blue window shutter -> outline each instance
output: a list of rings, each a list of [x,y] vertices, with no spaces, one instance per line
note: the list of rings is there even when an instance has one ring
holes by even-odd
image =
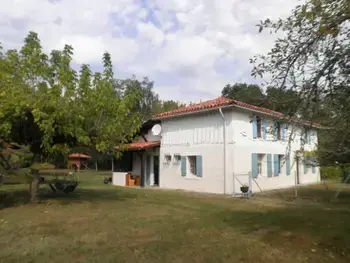
[[[267,171],[268,177],[272,177],[272,156],[271,154],[267,154]]]
[[[290,158],[289,154],[286,158],[286,174],[288,177],[291,173]]]
[[[196,156],[196,174],[198,177],[202,177],[202,170],[203,172],[202,165],[203,165],[202,162],[202,156]]]
[[[181,174],[182,176],[186,176],[187,170],[186,165],[187,161],[187,157],[186,156],[182,156],[181,159]]]
[[[277,154],[274,154],[274,176],[278,176],[279,174],[279,164],[278,159],[279,159]]]
[[[304,164],[304,174],[307,174],[308,170],[308,167],[306,163],[304,162],[303,166]]]
[[[252,122],[253,132],[253,138],[257,138],[258,134],[257,127],[257,121],[255,118]]]
[[[266,120],[262,120],[262,135],[264,140],[266,140]]]
[[[305,144],[307,144],[307,130],[305,130],[303,136],[304,145]]]
[[[258,154],[256,153],[252,153],[252,157],[251,166],[252,177],[255,178],[258,176]]]
[[[315,174],[316,172],[316,167],[313,163],[312,168],[312,173]]]

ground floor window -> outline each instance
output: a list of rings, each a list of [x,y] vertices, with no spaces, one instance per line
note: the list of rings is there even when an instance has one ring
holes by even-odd
[[[181,175],[184,176],[193,176],[202,177],[202,164],[203,164],[202,160],[202,156],[198,155],[189,155],[187,156],[181,156]]]
[[[265,173],[264,169],[265,171],[264,167],[263,162],[264,164],[265,156],[267,154],[258,154],[258,161],[257,165],[258,165],[257,169],[258,171],[258,175],[262,175]]]
[[[191,174],[196,175],[197,175],[197,168],[196,170],[197,164],[197,160],[196,156],[187,156],[189,164],[189,167]]]

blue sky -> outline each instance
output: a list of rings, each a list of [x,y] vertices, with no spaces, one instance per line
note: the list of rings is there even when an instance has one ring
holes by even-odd
[[[134,74],[140,78],[146,76],[155,82],[155,91],[164,99],[172,99],[187,102],[214,98],[219,96],[224,85],[229,83],[242,82],[258,83],[263,80],[255,80],[250,77],[251,66],[248,59],[259,53],[266,53],[271,47],[275,37],[266,33],[258,35],[256,25],[260,20],[287,16],[299,0],[180,0],[73,0],[7,0],[0,10],[0,41],[5,48],[19,48],[29,29],[37,32],[46,51],[63,48],[64,44],[70,44],[75,48],[74,65],[89,63],[94,70],[101,69],[101,58],[104,51],[111,52],[116,77],[124,78]]]

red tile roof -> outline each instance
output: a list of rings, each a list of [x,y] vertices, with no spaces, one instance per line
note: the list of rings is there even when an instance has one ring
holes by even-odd
[[[86,159],[90,159],[91,157],[87,155],[79,153],[73,153],[71,154],[67,157],[72,158],[79,158]]]
[[[170,111],[158,114],[154,116],[154,119],[158,119],[165,118],[188,113],[192,113],[204,110],[218,108],[223,106],[227,106],[233,104],[234,104],[234,100],[223,97],[220,97],[215,99],[207,101],[192,105],[187,106]]]
[[[120,146],[122,147],[117,146],[116,149],[119,150],[124,150],[124,149],[129,151],[136,150],[141,150],[149,148],[156,147],[160,146],[160,141],[154,141],[152,142],[135,142],[128,144]]]
[[[282,113],[265,108],[256,106],[236,100],[223,97],[218,97],[218,98],[211,100],[188,106],[180,108],[170,111],[158,114],[152,117],[156,120],[185,114],[189,114],[205,110],[213,109],[228,106],[232,106],[241,108],[266,114],[279,118],[290,118]],[[318,123],[304,122],[305,124],[315,126],[321,126]]]

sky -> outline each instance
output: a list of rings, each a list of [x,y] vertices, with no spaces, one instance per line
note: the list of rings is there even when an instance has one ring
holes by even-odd
[[[23,44],[23,39],[30,30],[38,33],[44,50],[48,52],[53,49],[62,49],[66,43],[74,47],[74,63],[77,68],[83,63],[90,64],[93,70],[101,70],[101,57],[106,50],[111,54],[116,78],[125,78],[135,75],[139,78],[146,77],[154,81],[154,88],[161,98],[186,102],[210,99],[220,96],[222,88],[227,84],[232,84],[238,82],[259,83],[263,80],[254,80],[250,75],[252,67],[248,60],[255,55],[268,52],[277,36],[265,32],[259,34],[256,25],[266,18],[275,19],[288,16],[299,1],[295,0],[96,0],[8,0],[0,8],[0,42],[5,49],[18,48]]]

